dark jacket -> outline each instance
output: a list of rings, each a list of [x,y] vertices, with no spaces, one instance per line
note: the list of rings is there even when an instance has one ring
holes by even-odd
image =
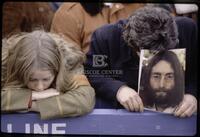
[[[125,24],[128,20],[121,20],[114,24],[106,25],[98,29],[94,32],[92,36],[90,49],[87,55],[87,59],[85,67],[86,74],[93,88],[95,88],[97,97],[96,107],[118,107],[116,98],[116,94],[118,90],[122,85],[126,85],[136,90],[137,92],[138,82],[139,58],[137,54],[133,50],[133,49],[126,44],[122,37],[122,29]],[[177,48],[181,48],[185,47],[190,58],[187,57],[186,69],[188,69],[186,72],[186,92],[190,92],[191,94],[195,94],[196,88],[195,83],[196,79],[195,75],[196,71],[196,66],[195,59],[197,58],[196,53],[192,54],[197,50],[193,49],[196,45],[195,43],[197,35],[196,30],[197,32],[196,24],[190,19],[185,17],[181,17],[176,19],[180,35],[180,45],[177,45]],[[191,57],[194,60],[190,60]],[[101,102],[98,102],[99,98]]]

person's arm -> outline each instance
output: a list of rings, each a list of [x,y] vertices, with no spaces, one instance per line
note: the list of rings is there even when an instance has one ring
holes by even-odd
[[[95,103],[95,95],[94,90],[91,86],[87,85],[83,85],[78,88],[74,90],[68,91],[66,93],[58,95],[57,94],[45,93],[45,96],[42,92],[37,95],[42,94],[44,98],[38,96],[36,100],[36,97],[32,99],[32,92],[30,89],[22,88],[11,88],[3,89],[1,95],[1,111],[4,112],[17,112],[27,110],[32,111],[39,112],[41,116],[41,119],[47,119],[63,117],[67,117],[78,116],[86,114],[92,111],[93,108]]]
[[[83,68],[82,66],[78,66],[71,71],[71,79],[73,79],[74,83],[69,88],[69,90],[65,91],[59,91],[59,92],[55,89],[52,88],[45,91],[40,92],[39,94],[39,91],[35,97],[34,93],[36,92],[33,92],[32,97],[32,101],[33,99],[31,110],[38,112],[40,112],[41,118],[42,119],[50,119],[54,118],[67,117],[78,116],[86,114],[92,111],[93,108],[95,103],[95,93],[93,88],[91,87],[87,78],[83,73]]]
[[[85,64],[85,66],[86,74],[90,82],[90,83],[94,88],[97,95],[102,97],[110,101],[110,102],[114,101],[117,107],[117,102],[116,95],[118,90],[122,85],[126,85],[126,83],[119,80],[117,80],[111,76],[107,76],[102,73],[100,73],[104,70],[111,70],[109,62],[110,61],[109,50],[108,44],[106,38],[106,34],[109,32],[104,31],[104,28],[107,29],[106,27],[98,29],[93,33],[91,40],[91,44],[89,52],[87,54],[87,60]],[[105,59],[100,59],[100,66],[95,66],[98,65],[98,58],[103,58]],[[111,34],[111,32],[108,33]]]
[[[35,101],[35,103],[33,107],[36,107],[40,113],[41,117],[41,119],[49,119],[63,117],[67,117],[78,116],[86,114],[92,111],[93,108],[95,103],[95,95],[94,90],[91,86],[87,85],[81,85],[83,86],[79,86],[77,89],[69,91],[66,91],[66,93],[51,97]]]
[[[120,43],[121,33],[119,33],[119,31],[118,27],[110,25],[108,25],[96,30],[93,34],[92,37],[90,50],[87,55],[87,60],[85,65],[86,71],[87,76],[90,81],[91,85],[94,87],[98,97],[104,98],[104,99],[109,101],[113,106],[113,107],[117,108],[119,103],[129,111],[143,111],[143,104],[139,96],[135,90],[128,87],[126,82],[120,80],[111,75],[107,75],[102,72],[107,70],[112,71],[113,68],[112,63],[116,62],[115,63],[120,65],[120,61],[119,56],[121,55],[113,54],[111,53],[113,52],[117,52],[122,49],[120,49],[121,45],[114,45]]]
[[[42,91],[37,92],[39,91],[32,91],[32,101],[34,101],[42,99],[47,98],[58,95],[61,93],[59,92],[55,89],[54,88],[50,88]]]
[[[31,101],[31,90],[24,88],[5,88],[1,90],[1,111],[4,112],[15,112],[24,110],[28,110],[30,99]]]
[[[82,25],[80,21],[81,13],[76,13],[79,11],[74,10],[70,3],[66,3],[62,5],[61,5],[59,9],[58,9],[54,15],[54,17],[52,21],[51,28],[51,32],[59,34],[63,36],[66,41],[74,43],[77,46],[81,48],[81,31]],[[75,4],[74,6],[76,6]]]
[[[197,28],[197,24],[191,19],[187,17],[175,17],[178,28],[179,34],[179,44],[178,48],[186,48],[186,62],[185,81],[185,94],[183,100],[179,105],[176,110],[174,114],[176,116],[182,117],[186,117],[190,116],[197,111],[197,98],[196,100],[198,90],[197,85],[197,69],[198,71],[197,62],[197,50],[198,42],[197,37],[198,39],[198,32],[197,34],[198,29]]]
[[[197,75],[198,68],[197,63],[197,50],[195,49],[198,49],[198,31],[197,24],[191,19],[187,17],[175,17],[178,28],[179,36],[179,44],[177,48],[186,48],[186,61],[185,80],[185,92],[186,94],[190,94],[196,97],[197,97]]]

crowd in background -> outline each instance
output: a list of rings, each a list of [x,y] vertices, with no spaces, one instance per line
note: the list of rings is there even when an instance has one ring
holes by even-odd
[[[64,2],[5,2],[4,4],[3,2],[3,7],[2,32],[2,36],[4,37],[8,36],[8,35],[16,32],[23,31],[29,32],[37,27],[41,27],[45,30],[50,31],[52,21],[55,13],[58,9]],[[197,21],[197,17],[198,9],[197,5],[193,4],[184,4],[186,5],[180,4],[158,4],[158,5],[171,11],[174,15],[179,16],[186,16],[192,18],[196,21]],[[110,23],[115,21],[119,19],[127,17],[130,13],[127,13],[127,15],[123,15],[124,16],[120,17],[121,15],[119,15],[112,20],[114,21],[107,21],[107,23]],[[122,6],[121,3],[115,3],[115,7],[114,12],[116,12],[116,9],[121,9]],[[101,4],[93,3],[85,3],[86,6],[94,6],[94,4],[99,6]],[[133,9],[133,10],[141,6],[136,6],[136,8],[134,6],[130,6],[129,10]],[[70,2],[68,2],[68,5],[70,5]],[[132,5],[130,4],[125,4],[128,5]],[[131,4],[134,5],[136,4]]]

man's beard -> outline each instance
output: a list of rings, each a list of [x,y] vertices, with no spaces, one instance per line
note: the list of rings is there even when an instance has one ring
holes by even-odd
[[[154,91],[153,96],[154,94],[154,100],[156,105],[159,106],[163,107],[164,108],[169,107],[172,103],[173,105],[173,100],[175,96],[175,91],[171,90],[162,89],[158,91]]]

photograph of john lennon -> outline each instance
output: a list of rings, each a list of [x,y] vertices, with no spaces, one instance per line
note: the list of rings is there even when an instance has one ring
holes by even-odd
[[[140,57],[141,58],[140,69],[140,73],[139,80],[140,78],[139,87],[139,94],[144,104],[145,108],[147,108],[151,110],[168,113],[173,113],[175,110],[177,106],[183,99],[185,87],[184,88],[184,84],[185,78],[184,80],[185,64],[185,49],[174,49],[172,50],[167,50],[152,52],[149,50],[142,50]]]

